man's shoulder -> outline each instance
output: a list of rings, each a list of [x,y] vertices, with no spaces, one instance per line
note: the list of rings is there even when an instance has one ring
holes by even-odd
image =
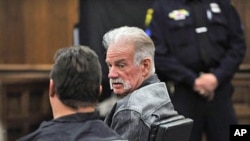
[[[48,128],[40,128],[38,129],[34,132],[21,138],[16,141],[25,141],[29,140],[44,141],[75,141],[88,140],[105,141],[109,139],[111,140],[109,141],[124,141],[126,140],[122,140],[122,137],[104,123],[103,121],[99,120],[87,120],[86,122],[82,122],[82,123],[77,122],[73,124],[64,124],[64,128],[60,125],[59,127],[58,124],[53,124],[56,126],[51,126]],[[100,132],[105,130],[105,133]],[[71,128],[74,126],[76,128]],[[80,137],[81,135],[81,138],[77,138]]]
[[[16,141],[26,141],[30,140],[43,141],[54,141],[56,139],[62,141],[69,141],[68,138],[68,136],[64,134],[60,133],[53,133],[55,132],[51,133],[47,132],[36,131],[32,133],[22,137]]]
[[[160,105],[164,105],[170,102],[171,101],[169,97],[165,83],[161,82],[156,82],[158,83],[153,83],[140,88],[136,90],[127,96],[117,102],[117,106],[116,111],[120,111],[129,110],[135,111],[139,113],[145,113],[145,110],[149,110],[159,106]]]
[[[134,99],[138,99],[140,100],[142,98],[157,98],[155,97],[156,95],[161,97],[163,96],[164,97],[168,97],[168,93],[167,91],[166,84],[163,82],[154,82],[156,83],[152,83],[142,87],[138,89],[133,92],[130,98],[131,100]]]

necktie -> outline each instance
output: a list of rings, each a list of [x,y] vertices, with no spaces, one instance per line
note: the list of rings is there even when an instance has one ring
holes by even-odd
[[[208,30],[206,22],[207,20],[206,15],[207,17],[207,12],[205,7],[204,6],[200,1],[195,1],[197,2],[191,2],[190,4],[191,7],[195,25],[195,30],[197,38],[198,45],[200,50],[201,57],[204,63],[208,68],[211,64],[213,52],[213,47],[210,41],[209,40],[207,32]]]

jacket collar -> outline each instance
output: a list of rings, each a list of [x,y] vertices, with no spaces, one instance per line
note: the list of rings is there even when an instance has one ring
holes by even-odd
[[[136,88],[138,89],[145,86],[156,82],[160,82],[160,80],[159,80],[157,75],[155,74],[153,74],[143,82],[140,87]]]

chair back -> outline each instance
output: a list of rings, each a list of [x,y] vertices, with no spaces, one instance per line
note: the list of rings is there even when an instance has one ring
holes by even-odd
[[[149,141],[189,141],[189,139],[191,132],[193,124],[193,120],[189,118],[186,118],[182,115],[178,115],[165,119],[161,120],[152,124],[151,127],[149,138]]]

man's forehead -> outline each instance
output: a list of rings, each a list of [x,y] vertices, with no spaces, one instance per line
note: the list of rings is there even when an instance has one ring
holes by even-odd
[[[122,58],[120,59],[114,60],[114,63],[122,63],[128,61],[126,59]]]
[[[113,64],[122,63],[128,61],[128,58],[126,57],[117,56],[117,57],[110,58],[108,57],[106,58],[106,62],[109,63],[115,63]]]

